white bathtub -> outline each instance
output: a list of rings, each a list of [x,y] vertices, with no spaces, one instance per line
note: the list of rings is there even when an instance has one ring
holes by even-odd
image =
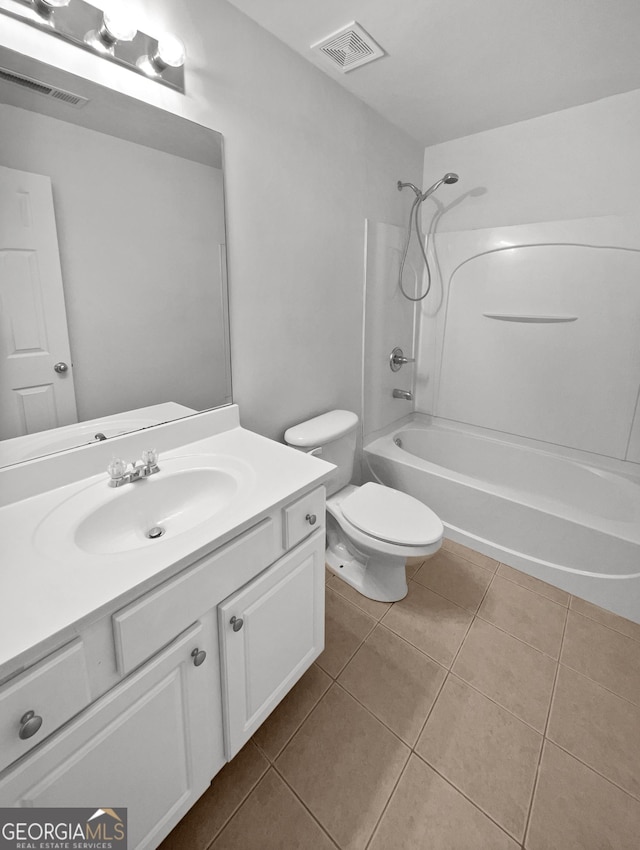
[[[508,438],[499,438],[476,430],[416,415],[415,419],[396,428],[364,447],[371,471],[386,484],[415,496],[434,510],[444,522],[446,536],[628,618],[640,623],[640,475],[622,468],[622,463],[595,460],[570,451],[564,454]]]

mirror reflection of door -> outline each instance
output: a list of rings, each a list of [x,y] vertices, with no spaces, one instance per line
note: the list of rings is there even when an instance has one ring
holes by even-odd
[[[0,438],[7,439],[78,422],[53,201],[50,178],[0,166]]]

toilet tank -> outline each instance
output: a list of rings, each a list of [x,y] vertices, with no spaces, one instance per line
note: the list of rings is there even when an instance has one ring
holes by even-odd
[[[322,450],[314,453],[328,462],[335,464],[337,468],[326,481],[327,495],[331,496],[350,483],[352,477],[355,457],[358,417],[354,412],[343,410],[333,410],[289,428],[285,433],[284,438],[287,444],[302,451],[310,452],[315,449]]]

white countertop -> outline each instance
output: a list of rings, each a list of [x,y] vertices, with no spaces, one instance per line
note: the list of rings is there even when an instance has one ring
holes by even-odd
[[[162,460],[195,455],[219,455],[250,468],[252,473],[242,491],[242,499],[236,499],[209,519],[182,534],[149,542],[150,546],[130,552],[105,555],[75,553],[64,557],[67,547],[46,552],[35,543],[38,527],[52,510],[81,490],[102,481],[108,490],[108,477],[105,472],[80,478],[0,507],[0,537],[3,552],[0,570],[0,679],[9,674],[12,666],[28,651],[82,621],[86,621],[136,588],[142,593],[255,524],[274,507],[313,485],[323,483],[333,468],[330,464],[236,426],[161,452],[158,477],[162,475]],[[116,445],[124,457],[129,457],[122,449],[131,447],[122,436]],[[111,492],[116,493],[138,485],[134,482]],[[231,420],[228,408],[224,414],[226,426]],[[61,470],[63,461],[57,456],[56,469]],[[202,419],[195,433],[202,437]],[[104,457],[104,443],[97,447]]]

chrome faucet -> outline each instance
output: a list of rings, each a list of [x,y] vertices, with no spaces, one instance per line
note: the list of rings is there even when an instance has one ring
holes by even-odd
[[[108,483],[110,487],[117,487],[140,480],[161,471],[157,463],[158,457],[158,453],[153,449],[143,451],[141,460],[132,462],[128,465],[126,461],[115,457],[109,464],[107,469],[110,479]]]
[[[411,402],[413,399],[413,395],[411,391],[399,389],[394,389],[392,394],[393,398],[406,400]]]

